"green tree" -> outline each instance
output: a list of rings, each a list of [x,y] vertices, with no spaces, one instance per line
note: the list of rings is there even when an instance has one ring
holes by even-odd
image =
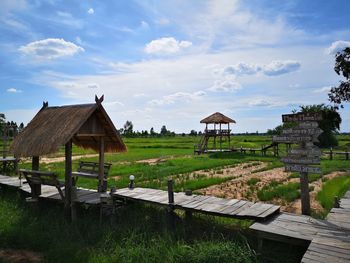
[[[133,135],[133,123],[131,121],[127,120],[123,127],[124,129],[123,131],[124,135],[129,136]]]
[[[318,146],[323,147],[332,147],[338,145],[338,142],[335,136],[336,133],[339,132],[340,126],[342,120],[339,113],[338,113],[336,108],[323,104],[319,104],[315,105],[306,105],[300,106],[300,110],[305,113],[308,112],[322,112],[323,121],[319,121],[319,127],[324,131],[318,138],[319,141]]]
[[[160,132],[161,136],[166,136],[168,133],[168,131],[165,125],[164,124],[161,128]]]
[[[192,136],[197,136],[198,132],[197,134],[197,131],[193,130],[191,130],[189,135]]]
[[[335,55],[335,66],[334,68],[335,72],[339,75],[341,75],[346,79],[341,81],[338,87],[332,87],[329,94],[328,93],[329,99],[330,101],[339,104],[343,107],[341,104],[343,102],[350,102],[350,47],[346,47],[343,51],[339,52]]]
[[[0,114],[0,135],[2,135],[4,130],[4,126],[6,123],[5,114],[1,113]]]

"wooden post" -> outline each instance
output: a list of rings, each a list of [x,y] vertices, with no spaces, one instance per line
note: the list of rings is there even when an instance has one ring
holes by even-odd
[[[305,215],[310,215],[310,203],[309,188],[308,177],[308,173],[304,172],[301,172],[300,174],[300,178],[301,196],[301,202],[302,214]]]
[[[64,207],[66,219],[70,221],[72,219],[71,216],[75,213],[71,213],[72,203],[72,140],[69,140],[65,145],[65,205]]]
[[[35,184],[31,186],[32,196],[34,198],[36,198],[40,196],[41,194],[41,184]],[[39,156],[33,156],[32,159],[32,170],[38,171],[39,169]]]
[[[349,152],[345,152],[345,159],[348,160],[349,160]]]
[[[104,175],[104,137],[101,137],[100,140],[99,158],[99,180],[98,191],[101,192],[106,192],[107,190],[107,180]]]
[[[173,185],[173,181],[174,180],[170,179],[168,181],[167,187],[168,185],[168,200],[169,204],[174,204],[174,196]]]
[[[333,207],[336,208],[340,208],[340,201],[338,197],[336,196],[335,195],[334,200]]]
[[[333,151],[331,147],[330,149],[329,156],[330,160],[333,160]]]
[[[6,124],[4,124],[3,133],[3,158],[6,158],[6,150],[7,152],[6,147],[7,149],[6,145],[7,147],[7,138],[6,131],[7,133],[6,129],[7,131],[6,126]],[[4,169],[5,171],[5,168]]]
[[[219,125],[220,140],[220,151],[222,151],[222,135],[221,126],[221,122]]]
[[[231,149],[230,135],[230,125],[228,122],[228,137],[229,149]]]

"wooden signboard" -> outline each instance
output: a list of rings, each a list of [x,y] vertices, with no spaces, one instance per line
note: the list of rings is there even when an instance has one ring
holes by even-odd
[[[313,141],[313,140],[312,136],[273,136],[273,142],[282,143],[297,143]]]
[[[297,128],[284,129],[282,132],[283,135],[295,135],[306,136],[304,135],[313,136],[317,136],[321,134],[322,132],[323,131],[319,128],[300,128],[300,126]]]
[[[315,147],[309,148],[297,148],[289,150],[288,153],[292,155],[300,155],[301,157],[308,156],[314,156],[319,158],[321,155],[321,150],[319,148]]]
[[[281,158],[281,161],[288,164],[303,164],[307,165],[308,164],[320,164],[320,158],[316,157],[310,158],[302,158],[295,156],[296,157],[288,156],[289,157],[285,157]]]
[[[285,167],[286,171],[295,172],[306,173],[321,174],[322,172],[320,167],[314,166],[310,166],[295,164],[286,164]]]
[[[285,122],[297,122],[314,121],[318,121],[322,120],[322,114],[320,113],[297,113],[295,114],[288,114],[282,115],[282,121]]]
[[[284,123],[289,122],[294,122],[298,124],[296,126],[282,131],[282,136],[273,136],[273,142],[299,144],[299,148],[290,149],[287,156],[282,158],[281,161],[285,163],[285,167],[286,171],[295,172],[300,172],[301,199],[302,205],[302,214],[306,215],[310,215],[310,203],[308,179],[308,173],[312,173],[321,174],[321,169],[317,166],[309,166],[312,165],[316,165],[320,164],[320,160],[321,152],[313,143],[318,141],[317,138],[323,132],[318,126],[318,121],[322,120],[322,113],[298,113],[294,114],[290,114],[282,115],[282,120]]]

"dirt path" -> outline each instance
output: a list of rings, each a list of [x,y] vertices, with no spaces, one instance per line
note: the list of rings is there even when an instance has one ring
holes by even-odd
[[[46,163],[46,164],[58,162],[63,162],[65,161],[65,157],[64,156],[62,157],[54,157],[50,158],[48,157],[44,157],[40,158],[40,162],[42,163]],[[87,158],[98,157],[98,154],[87,154],[85,155],[78,155],[72,156],[72,160],[77,160],[83,158]],[[28,163],[32,161],[28,159],[29,160],[24,160],[24,163]]]

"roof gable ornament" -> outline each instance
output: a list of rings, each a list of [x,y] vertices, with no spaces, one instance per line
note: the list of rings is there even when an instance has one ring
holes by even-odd
[[[96,104],[101,105],[101,103],[102,103],[104,99],[104,95],[103,95],[99,98],[98,99],[97,95],[95,95],[95,100]]]

